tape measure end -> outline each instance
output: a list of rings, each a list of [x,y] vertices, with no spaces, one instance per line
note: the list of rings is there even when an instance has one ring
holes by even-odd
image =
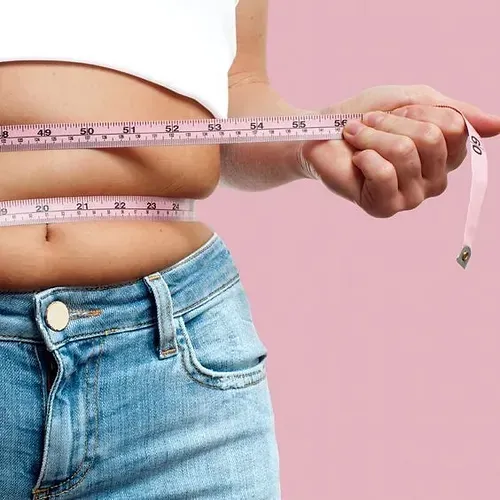
[[[464,246],[459,255],[457,259],[458,264],[464,269],[466,269],[467,265],[470,260],[471,254],[471,248],[468,246]]]

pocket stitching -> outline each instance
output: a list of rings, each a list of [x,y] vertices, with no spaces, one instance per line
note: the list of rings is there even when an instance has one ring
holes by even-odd
[[[267,355],[261,360],[257,366],[248,369],[244,371],[223,373],[208,369],[202,365],[196,356],[194,349],[190,340],[189,334],[182,318],[183,317],[179,317],[177,330],[179,330],[182,339],[179,343],[181,347],[181,357],[184,368],[189,377],[196,382],[207,387],[224,390],[225,389],[239,389],[255,385],[262,381],[266,378],[266,365]],[[194,376],[193,370],[202,380]],[[249,379],[247,383],[241,382],[245,379]]]

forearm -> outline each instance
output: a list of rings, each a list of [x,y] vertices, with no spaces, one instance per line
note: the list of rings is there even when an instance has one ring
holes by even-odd
[[[301,142],[262,142],[264,143],[234,144],[221,145],[221,183],[226,186],[247,191],[258,191],[270,189],[297,180],[311,177],[311,173],[304,167],[300,157],[300,150]],[[268,83],[260,82],[239,84],[230,89],[229,117],[256,116],[265,116],[304,115],[312,113],[306,110],[295,108],[286,103]]]

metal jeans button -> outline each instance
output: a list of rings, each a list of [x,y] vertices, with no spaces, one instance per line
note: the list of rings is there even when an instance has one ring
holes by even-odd
[[[59,301],[54,301],[47,307],[46,316],[46,320],[48,324],[53,330],[60,331],[64,329],[68,325],[69,321],[69,311],[67,307],[63,302]]]

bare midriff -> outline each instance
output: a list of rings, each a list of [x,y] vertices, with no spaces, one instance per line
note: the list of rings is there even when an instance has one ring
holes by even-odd
[[[0,290],[26,291],[59,286],[92,286],[118,284],[134,280],[174,264],[204,244],[212,235],[211,229],[201,222],[132,220],[105,220],[52,224],[0,227]],[[177,198],[203,199],[209,196],[218,184],[220,172],[219,148],[215,146],[167,147],[47,151],[0,153],[0,201],[75,196],[112,195],[144,195]],[[103,68],[80,64],[45,62],[0,63],[0,124],[154,120],[212,118],[210,112],[195,101],[133,76]]]

